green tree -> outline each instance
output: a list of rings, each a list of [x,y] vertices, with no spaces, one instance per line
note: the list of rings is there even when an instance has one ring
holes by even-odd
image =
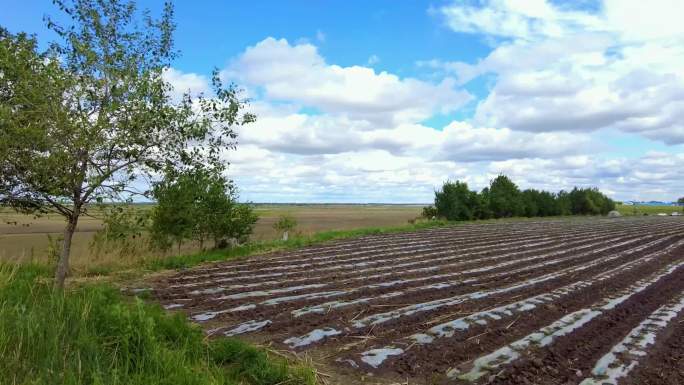
[[[197,222],[195,229],[196,239],[202,242],[206,239],[213,239],[215,248],[219,248],[226,239],[233,239],[237,242],[244,242],[252,232],[254,225],[258,218],[251,206],[237,203],[237,191],[232,182],[221,175],[200,172],[194,186],[198,195],[195,210]]]
[[[520,191],[516,185],[506,176],[502,174],[491,181],[489,188],[489,205],[494,217],[498,218],[520,216],[524,214],[524,207]]]
[[[568,191],[562,190],[557,193],[555,197],[556,205],[556,209],[557,215],[570,215],[574,214],[572,211],[572,206],[570,201],[570,197]]]
[[[443,184],[441,190],[435,192],[435,198],[434,205],[439,216],[449,220],[470,220],[475,218],[475,209],[477,205],[477,194],[469,189],[467,183],[458,181],[453,182],[448,181]]]
[[[258,217],[251,205],[242,203],[243,204],[234,204],[232,207],[231,214],[229,218],[229,224],[227,236],[236,240],[241,243],[245,242],[252,233],[255,225],[258,219]]]
[[[490,207],[490,197],[489,188],[485,187],[479,194],[476,194],[476,200],[477,204],[475,208],[475,218],[480,219],[489,219],[493,217],[493,214]]]
[[[232,238],[239,242],[246,240],[258,218],[249,205],[237,203],[237,193],[231,182],[219,173],[204,169],[194,169],[175,175],[169,175],[162,181],[155,184],[153,195],[158,203],[152,211],[150,231],[154,245],[162,249],[168,249],[174,242],[180,251],[183,242],[190,240],[197,240],[203,248],[204,241],[213,240],[215,247],[219,247],[228,238]]]
[[[184,173],[176,177],[166,177],[155,185],[152,191],[152,196],[157,202],[151,214],[150,234],[152,242],[157,248],[165,250],[176,244],[179,254],[183,243],[197,235],[196,227],[198,214],[196,211],[199,192],[196,177],[193,173]]]
[[[14,35],[0,29],[0,203],[27,212],[55,212],[62,215],[66,222],[62,247],[55,274],[55,286],[62,288],[67,275],[72,237],[79,220],[92,202],[117,201],[142,192],[141,184],[161,171],[205,165],[222,168],[221,151],[235,147],[235,126],[254,121],[254,116],[243,111],[244,103],[234,86],[224,87],[215,70],[212,79],[213,93],[211,97],[185,95],[179,102],[171,98],[172,86],[161,76],[178,53],[173,48],[173,9],[168,3],[159,19],[154,19],[146,12],[140,13],[133,2],[86,0],[55,0],[56,5],[71,19],[71,25],[62,26],[48,18],[48,26],[60,37],[46,52],[39,52],[35,39],[22,34]]]
[[[684,197],[680,197],[677,202],[679,206],[682,206],[682,210],[684,213]]]
[[[595,188],[579,188],[575,187],[568,195],[568,197],[572,214],[577,215],[605,215],[610,211],[615,209],[615,204],[612,200]]]
[[[539,191],[532,189],[528,189],[521,192],[521,198],[523,205],[523,212],[526,217],[534,217],[541,216],[540,209],[541,194]]]

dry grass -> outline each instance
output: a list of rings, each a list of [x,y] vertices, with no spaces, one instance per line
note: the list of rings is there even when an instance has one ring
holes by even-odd
[[[256,210],[260,217],[255,229],[253,240],[263,241],[275,239],[278,235],[272,226],[282,214],[289,214],[299,222],[295,231],[305,235],[331,230],[347,230],[370,227],[386,227],[404,225],[410,220],[420,215],[421,207],[405,205],[258,205]],[[54,239],[60,236],[64,225],[62,217],[54,214],[38,218],[16,213],[5,209],[0,212],[0,261],[38,262],[43,263],[49,260],[49,235]],[[72,267],[78,271],[93,271],[100,267],[106,269],[118,266],[129,266],[135,261],[161,255],[144,248],[144,240],[140,242],[140,251],[131,255],[122,256],[117,252],[106,252],[94,256],[89,247],[92,237],[101,226],[101,222],[95,217],[83,217],[74,238],[72,249]],[[200,246],[193,244],[186,244],[181,251],[186,254],[198,250]]]

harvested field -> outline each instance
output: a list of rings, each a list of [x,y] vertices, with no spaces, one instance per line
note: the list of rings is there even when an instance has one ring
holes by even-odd
[[[346,240],[293,251],[266,255],[246,261],[217,263],[187,270],[153,282],[153,295],[168,309],[184,312],[213,336],[238,336],[283,350],[309,355],[330,377],[332,384],[372,383],[619,384],[684,383],[684,220],[676,217],[637,217],[614,219],[586,219],[476,224]]]

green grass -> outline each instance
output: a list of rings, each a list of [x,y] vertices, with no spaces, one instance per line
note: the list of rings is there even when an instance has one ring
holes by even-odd
[[[456,225],[463,222],[428,221],[408,225],[388,227],[372,227],[350,230],[326,231],[304,236],[295,236],[286,241],[279,240],[271,241],[251,242],[228,249],[199,253],[158,258],[147,263],[146,267],[154,271],[169,269],[178,269],[191,267],[205,262],[229,260],[243,258],[260,253],[279,250],[287,250],[294,249],[330,241],[351,238],[355,238],[363,236],[404,232],[422,229],[452,225]]]
[[[119,384],[123,385],[192,384],[242,384],[261,385],[286,383],[290,384],[313,385],[316,378],[312,370],[272,357],[264,351],[233,339],[207,340],[200,329],[191,325],[181,314],[169,315],[158,306],[144,303],[141,299],[124,297],[115,287],[104,285],[86,285],[63,292],[52,291],[48,270],[44,267],[32,265],[20,266],[0,265],[0,384]]]
[[[659,213],[665,213],[669,215],[673,212],[677,211],[684,214],[684,207],[672,206],[661,206],[639,205],[635,206],[631,205],[618,204],[620,205],[616,205],[616,209],[620,214],[625,216],[638,215],[642,215],[646,214],[651,215],[655,215]]]

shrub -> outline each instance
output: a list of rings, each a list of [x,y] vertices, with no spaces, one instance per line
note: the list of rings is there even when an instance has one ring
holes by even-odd
[[[437,210],[435,206],[429,205],[431,206],[427,206],[423,207],[421,215],[424,218],[431,219],[438,216],[438,214]]]

